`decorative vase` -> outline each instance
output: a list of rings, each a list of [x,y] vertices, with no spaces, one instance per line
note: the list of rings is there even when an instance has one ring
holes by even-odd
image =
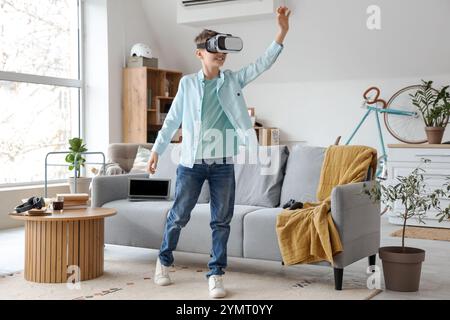
[[[90,187],[91,178],[83,177],[77,177],[77,184],[76,193],[85,193],[90,194],[89,185]],[[75,178],[73,177],[69,177],[68,180],[70,188],[70,192],[73,193],[75,193]]]
[[[425,258],[425,251],[420,249],[408,247],[403,248],[401,247],[391,246],[393,247],[383,247],[379,249],[379,256],[382,261],[384,278],[386,289],[394,291],[407,292],[415,292],[419,290],[422,263]]]
[[[425,127],[426,134],[428,139],[428,143],[431,144],[441,144],[443,137],[445,129],[445,127]]]

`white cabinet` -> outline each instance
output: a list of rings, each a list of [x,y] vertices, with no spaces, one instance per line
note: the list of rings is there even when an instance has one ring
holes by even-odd
[[[388,146],[388,177],[387,184],[392,184],[396,183],[395,177],[409,175],[419,164],[425,171],[423,174],[425,181],[427,190],[431,190],[442,187],[445,182],[447,177],[450,177],[450,145],[446,144],[436,145],[425,144],[421,145],[393,144]],[[439,223],[434,210],[430,210],[424,220],[425,224],[421,224],[415,219],[410,219],[407,225],[450,228],[450,221],[444,221]],[[403,224],[402,220],[397,214],[402,210],[401,203],[396,203],[392,212],[388,213],[390,222],[394,224]],[[449,206],[449,199],[441,199],[441,207]],[[422,159],[429,159],[430,163],[422,163]]]

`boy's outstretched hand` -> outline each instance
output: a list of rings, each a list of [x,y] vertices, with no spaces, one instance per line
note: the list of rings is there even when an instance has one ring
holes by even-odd
[[[281,6],[277,8],[277,19],[280,30],[276,37],[276,42],[280,44],[283,44],[284,39],[289,29],[289,17],[292,11],[285,6]]]

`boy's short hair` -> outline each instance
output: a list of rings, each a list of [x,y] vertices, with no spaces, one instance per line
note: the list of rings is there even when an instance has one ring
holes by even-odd
[[[197,44],[205,43],[207,40],[219,34],[219,32],[207,29],[205,29],[199,34],[198,34],[194,41]]]

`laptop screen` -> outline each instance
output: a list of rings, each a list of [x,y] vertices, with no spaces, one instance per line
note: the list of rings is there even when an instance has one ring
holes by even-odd
[[[163,198],[168,197],[170,192],[170,180],[145,179],[130,179],[129,184],[129,197],[153,197],[158,198],[156,197]]]

